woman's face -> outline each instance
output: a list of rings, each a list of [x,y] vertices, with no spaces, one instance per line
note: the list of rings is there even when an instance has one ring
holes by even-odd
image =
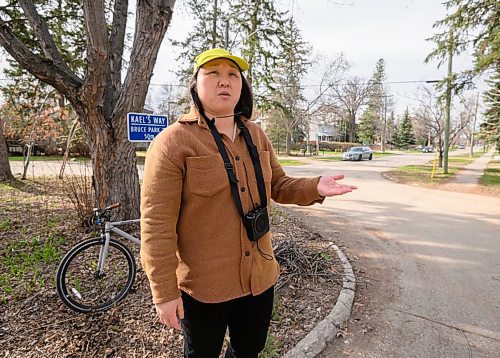
[[[242,80],[240,72],[236,64],[229,60],[221,58],[213,60],[203,65],[199,70],[197,76],[196,91],[205,111],[208,116],[219,116],[234,114],[234,109],[240,98],[242,87]]]

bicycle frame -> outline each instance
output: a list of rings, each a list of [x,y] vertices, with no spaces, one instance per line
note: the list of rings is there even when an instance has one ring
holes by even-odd
[[[140,246],[140,240],[133,236],[116,227],[133,223],[139,223],[141,219],[132,219],[134,220],[129,220],[113,222],[105,222],[104,233],[104,244],[100,251],[98,264],[97,271],[99,274],[103,274],[104,263],[105,263],[108,254],[109,242],[111,238],[111,231],[122,237]]]

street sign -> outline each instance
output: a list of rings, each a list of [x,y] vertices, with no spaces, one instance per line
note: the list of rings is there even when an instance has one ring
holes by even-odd
[[[168,126],[168,117],[163,115],[159,115],[140,113],[127,113],[127,122],[128,140],[132,142],[149,142],[153,140],[155,136]]]

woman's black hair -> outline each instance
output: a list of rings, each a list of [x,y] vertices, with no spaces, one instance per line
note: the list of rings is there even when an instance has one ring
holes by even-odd
[[[240,70],[240,74],[242,79],[242,87],[240,96],[239,100],[235,106],[234,113],[243,115],[245,118],[250,119],[252,115],[253,111],[253,96],[252,91],[250,85],[245,77]],[[197,109],[200,113],[204,114],[204,109],[196,91],[197,77],[198,71],[196,71],[191,80],[190,87],[190,93],[194,104]]]

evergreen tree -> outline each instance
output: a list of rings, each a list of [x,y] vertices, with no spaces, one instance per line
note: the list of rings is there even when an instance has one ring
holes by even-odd
[[[179,64],[178,68],[175,72],[181,81],[187,86],[190,79],[193,73],[193,65],[196,55],[208,49],[218,47],[225,48],[225,24],[224,19],[229,19],[229,0],[188,0],[185,5],[193,18],[198,19],[194,26],[185,39],[180,41],[175,40],[171,40],[172,45],[177,48],[179,54],[176,58]],[[234,26],[234,21],[229,21],[230,26]]]
[[[445,17],[434,24],[434,28],[442,28],[442,31],[434,35],[430,40],[434,42],[436,46],[435,50],[430,53],[425,60],[427,62],[434,59],[438,59],[440,67],[447,60],[450,42],[449,35],[453,33],[453,55],[457,55],[472,48],[475,60],[473,67],[462,72],[455,82],[455,88],[458,89],[469,84],[474,77],[490,69],[498,68],[500,61],[500,38],[499,33],[500,21],[498,0],[448,0],[443,3],[449,12]]]
[[[269,107],[267,96],[272,88],[273,82],[272,74],[278,58],[278,53],[286,41],[284,32],[286,13],[278,10],[272,0],[240,0],[236,1],[222,0],[189,0],[187,4],[188,9],[198,21],[193,29],[183,41],[172,41],[181,50],[177,59],[181,64],[176,74],[186,84],[192,75],[192,64],[195,56],[202,51],[214,47],[223,47],[234,53],[243,56],[248,62],[250,66],[246,75],[254,90],[255,101],[258,107]]]
[[[300,84],[310,65],[309,59],[309,55],[311,51],[310,45],[303,40],[299,30],[293,18],[288,18],[282,43],[276,64],[276,69],[274,73],[274,88],[271,93],[270,98],[272,107],[280,109],[283,113],[284,125],[287,131],[286,142],[286,149],[288,156],[290,153],[290,146],[292,139],[293,133],[298,129],[300,122],[304,120],[303,114],[299,107],[304,98]]]
[[[410,144],[415,144],[415,139],[412,125],[409,113],[408,108],[407,108],[403,116],[398,128],[397,138],[397,144],[399,148],[407,148]]]
[[[380,138],[383,125],[383,115],[385,100],[384,102],[385,91],[382,82],[386,79],[385,66],[385,62],[382,58],[377,61],[375,70],[370,81],[370,86],[367,103],[368,106],[363,114],[363,127],[365,132],[367,133],[371,143],[375,142],[375,139]],[[360,140],[364,137],[360,136]]]
[[[360,142],[364,144],[373,144],[375,141],[375,131],[373,119],[372,107],[368,106],[363,113],[360,118],[360,122],[358,126],[357,133]]]
[[[484,114],[485,118],[485,122],[481,126],[481,136],[487,140],[487,141],[496,145],[496,150],[500,152],[500,69],[498,67],[487,82],[490,88],[484,95],[484,102],[487,108]]]

